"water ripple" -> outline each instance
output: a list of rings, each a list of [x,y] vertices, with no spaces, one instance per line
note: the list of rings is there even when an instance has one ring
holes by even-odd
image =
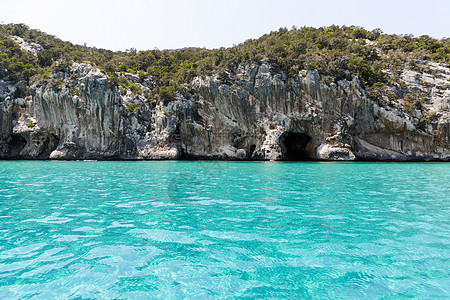
[[[209,162],[168,161],[164,162],[11,162],[0,162],[0,299],[34,298],[39,299],[109,298],[166,299],[197,298],[201,299],[244,298],[303,299],[450,298],[450,222],[450,169],[447,164],[339,163]]]

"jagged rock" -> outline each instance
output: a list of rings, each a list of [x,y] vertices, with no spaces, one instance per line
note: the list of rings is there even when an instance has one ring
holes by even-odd
[[[50,76],[59,79],[63,82],[58,89],[47,85],[32,86],[33,97],[29,99],[13,99],[11,84],[0,82],[0,92],[10,97],[0,103],[0,158],[102,159],[175,159],[180,158],[281,160],[285,159],[316,160],[450,160],[450,130],[448,114],[448,90],[432,95],[428,109],[437,111],[434,115],[406,114],[396,107],[384,106],[368,98],[356,77],[350,81],[344,80],[330,84],[323,83],[316,70],[303,70],[296,76],[289,78],[281,73],[272,74],[268,64],[241,65],[236,73],[229,76],[233,83],[224,81],[220,76],[196,77],[191,84],[193,93],[187,96],[179,95],[172,101],[151,104],[142,96],[123,91],[109,83],[107,75],[87,64],[75,64]],[[138,83],[136,75],[128,73],[127,77],[143,89],[153,86],[152,82]],[[405,82],[410,85],[409,79],[415,75],[405,74]],[[435,91],[440,83],[435,81]]]
[[[12,97],[13,96],[15,91],[16,91],[16,87],[9,82],[5,82],[4,80],[0,80],[0,98],[2,99],[1,101],[8,99],[8,97]]]
[[[342,147],[335,147],[325,144],[321,144],[317,149],[317,157],[321,160],[340,160],[351,161],[356,159],[355,155],[348,148]]]

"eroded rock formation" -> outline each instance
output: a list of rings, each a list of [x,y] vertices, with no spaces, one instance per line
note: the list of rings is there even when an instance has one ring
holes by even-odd
[[[429,84],[435,84],[427,110],[434,113],[426,115],[419,111],[407,114],[399,107],[381,104],[370,99],[355,76],[352,81],[344,80],[326,84],[315,70],[302,71],[296,76],[287,78],[283,73],[271,73],[270,66],[264,63],[241,66],[236,74],[230,74],[233,83],[223,82],[215,76],[195,78],[191,84],[192,92],[188,95],[178,95],[174,101],[152,103],[142,96],[124,91],[109,82],[107,75],[89,65],[74,63],[71,67],[51,76],[59,80],[58,86],[36,84],[32,88],[32,95],[23,99],[14,97],[14,83],[0,81],[0,97],[6,100],[0,103],[0,158],[5,159],[185,159],[327,160],[450,160],[450,126],[448,106],[450,99],[449,89],[438,88],[442,83],[430,80]],[[417,85],[414,74],[404,73],[406,84]],[[450,71],[439,65],[445,80],[450,77]],[[143,89],[151,90],[151,82],[141,85]]]

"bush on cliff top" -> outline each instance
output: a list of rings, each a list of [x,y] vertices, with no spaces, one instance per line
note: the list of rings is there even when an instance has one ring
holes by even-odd
[[[388,70],[395,75],[408,63],[413,66],[416,60],[428,60],[450,64],[450,38],[438,40],[427,36],[415,37],[411,35],[388,35],[378,29],[370,31],[354,26],[334,26],[317,28],[307,27],[287,29],[283,28],[265,35],[257,39],[250,39],[234,47],[210,50],[199,48],[187,48],[176,50],[160,50],[138,51],[134,49],[115,52],[108,50],[72,44],[37,30],[31,29],[22,24],[0,25],[0,77],[15,81],[22,80],[29,82],[32,76],[37,75],[44,78],[57,60],[80,62],[87,62],[101,69],[109,75],[113,83],[127,87],[134,87],[129,80],[119,74],[126,72],[138,73],[140,82],[148,78],[157,86],[154,91],[163,93],[154,97],[161,99],[170,99],[174,91],[197,76],[220,74],[222,79],[227,72],[235,72],[239,65],[245,63],[260,63],[266,60],[271,66],[273,72],[283,72],[288,76],[297,74],[302,69],[317,69],[323,77],[336,81],[343,79],[350,79],[357,74],[363,86],[373,91],[374,96],[379,90],[379,83],[389,83],[384,71]],[[23,50],[12,40],[11,36],[18,36],[43,46],[44,50],[39,52],[37,57]],[[390,83],[400,81],[394,78]]]

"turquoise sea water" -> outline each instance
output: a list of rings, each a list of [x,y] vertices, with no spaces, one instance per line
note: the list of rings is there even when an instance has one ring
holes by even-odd
[[[0,299],[29,298],[35,299],[98,298],[174,299],[185,298],[268,298],[299,299],[450,298],[450,165],[443,163],[291,163],[269,162],[197,162],[175,161],[153,162],[110,162],[2,161],[0,165]]]

